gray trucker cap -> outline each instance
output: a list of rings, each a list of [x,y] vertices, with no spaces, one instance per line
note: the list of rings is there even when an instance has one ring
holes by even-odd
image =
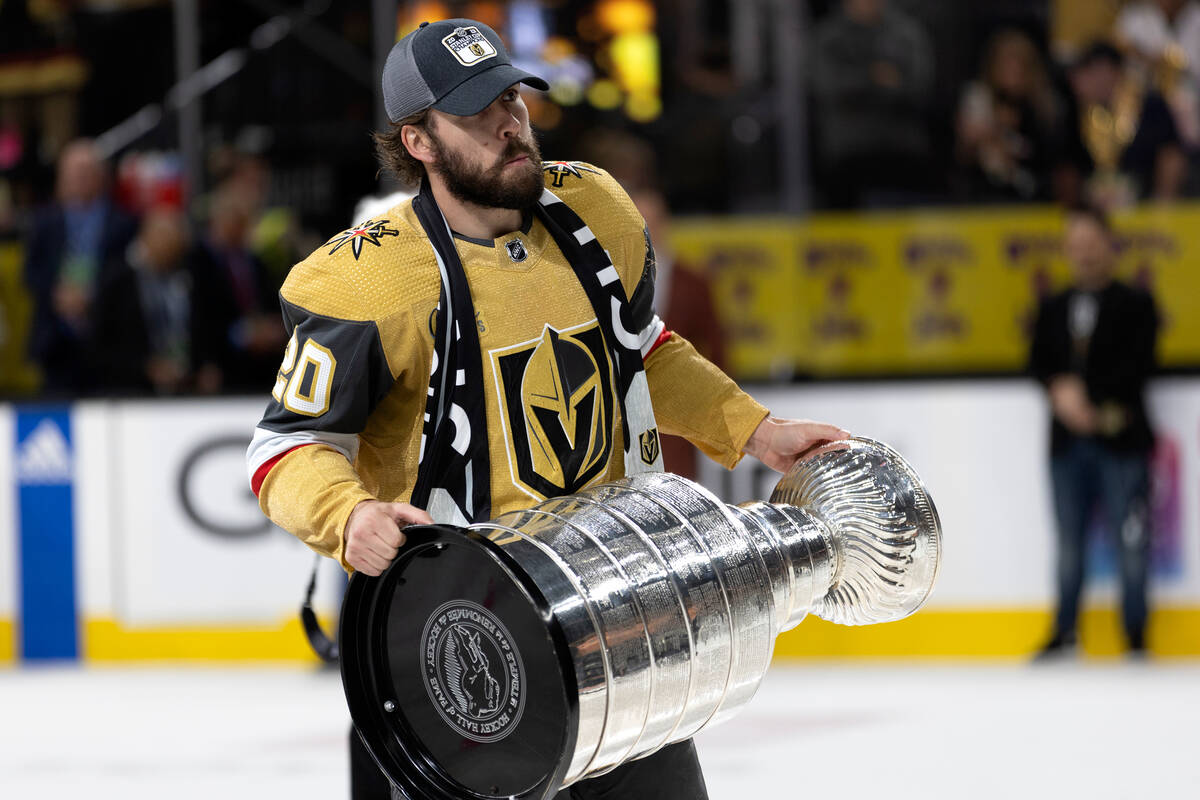
[[[546,81],[513,66],[503,42],[493,29],[483,23],[467,19],[451,19],[431,23],[425,22],[394,45],[387,58],[382,77],[383,96],[388,117],[394,122],[428,108],[459,116],[470,116],[483,110],[510,86],[519,82],[544,91],[550,87]]]

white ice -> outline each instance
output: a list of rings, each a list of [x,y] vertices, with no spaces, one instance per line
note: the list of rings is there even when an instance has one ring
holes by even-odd
[[[758,694],[740,716],[699,736],[698,745],[712,800],[764,798],[899,800],[906,798],[1087,798],[1200,798],[1200,662],[1113,662],[1046,665],[971,665],[794,663],[773,666]],[[348,797],[346,735],[349,723],[337,674],[304,668],[25,668],[0,671],[0,799],[257,800],[339,800]]]

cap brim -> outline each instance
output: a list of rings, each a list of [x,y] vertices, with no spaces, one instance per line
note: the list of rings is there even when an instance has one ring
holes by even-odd
[[[543,79],[508,64],[501,64],[472,76],[459,85],[431,107],[437,110],[457,116],[470,116],[481,112],[509,87],[519,82],[546,92],[550,85]]]

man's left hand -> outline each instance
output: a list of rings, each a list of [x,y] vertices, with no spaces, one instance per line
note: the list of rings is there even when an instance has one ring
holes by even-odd
[[[744,448],[745,453],[758,459],[768,466],[780,472],[787,472],[800,455],[815,445],[825,442],[849,438],[851,434],[838,426],[809,420],[786,420],[767,417],[757,427]]]

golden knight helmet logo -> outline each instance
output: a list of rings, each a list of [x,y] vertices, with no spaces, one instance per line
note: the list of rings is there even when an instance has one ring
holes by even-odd
[[[527,425],[530,433],[530,454],[535,472],[564,487],[603,454],[596,446],[598,438],[603,439],[600,367],[587,349],[547,327],[526,368],[523,384],[522,398]]]
[[[613,404],[609,363],[599,327],[594,323],[562,333],[547,325],[540,339],[499,358],[497,364],[502,380],[510,443],[520,482],[542,498],[577,492],[605,470],[611,453]]]

